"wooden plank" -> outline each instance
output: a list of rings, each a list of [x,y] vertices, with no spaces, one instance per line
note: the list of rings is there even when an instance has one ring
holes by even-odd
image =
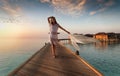
[[[59,42],[64,41],[70,41],[70,39],[68,38],[64,39],[58,39]]]
[[[51,54],[51,48],[50,44],[47,44],[46,47],[45,47],[38,52],[25,63],[24,64],[23,66],[18,69],[7,76],[102,76],[102,74],[87,63],[81,58],[72,53],[71,50],[70,50],[64,46],[60,44],[58,44],[56,52],[57,56],[57,58],[53,58],[53,56]]]

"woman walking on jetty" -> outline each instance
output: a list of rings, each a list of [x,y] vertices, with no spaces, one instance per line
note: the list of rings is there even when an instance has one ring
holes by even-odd
[[[55,50],[56,50],[56,46],[58,42],[58,32],[57,32],[59,27],[61,29],[64,31],[69,34],[71,33],[58,24],[55,18],[56,17],[50,16],[52,17],[48,17],[48,21],[50,29],[50,39],[52,47],[52,54],[54,58],[56,57]]]

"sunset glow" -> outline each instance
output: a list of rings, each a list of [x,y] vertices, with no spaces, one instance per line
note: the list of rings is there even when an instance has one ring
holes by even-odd
[[[55,16],[57,20],[58,23],[62,26],[67,29],[72,33],[88,33],[107,32],[120,32],[120,24],[119,20],[120,16],[120,4],[119,6],[120,1],[118,0],[94,0],[94,2],[92,2],[85,0],[78,0],[74,1],[70,0],[64,0],[63,2],[60,0],[51,0],[53,1],[47,0],[1,0],[0,3],[3,5],[0,5],[1,9],[0,7],[0,38],[11,37],[18,37],[16,38],[23,37],[48,37],[49,28],[48,24],[47,19],[49,16]]]

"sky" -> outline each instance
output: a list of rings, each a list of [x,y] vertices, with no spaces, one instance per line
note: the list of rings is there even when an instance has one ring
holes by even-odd
[[[59,24],[66,29],[72,33],[80,33],[85,34],[89,33],[94,34],[100,32],[113,32],[120,33],[120,0],[0,0],[0,38],[14,38],[12,37],[22,38],[27,37],[32,38],[37,37],[35,38],[48,37],[49,27],[47,19],[50,16],[54,16]],[[62,32],[64,31],[59,31]]]

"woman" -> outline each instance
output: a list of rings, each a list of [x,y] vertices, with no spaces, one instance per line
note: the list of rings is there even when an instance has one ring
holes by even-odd
[[[58,29],[59,28],[68,33],[69,34],[71,33],[65,29],[58,24],[55,18],[56,17],[50,16],[52,17],[48,17],[48,21],[50,28],[50,37],[52,48],[52,54],[54,58],[56,57],[55,50],[56,50],[56,46],[58,42],[58,34],[57,36],[58,32],[57,33]]]

